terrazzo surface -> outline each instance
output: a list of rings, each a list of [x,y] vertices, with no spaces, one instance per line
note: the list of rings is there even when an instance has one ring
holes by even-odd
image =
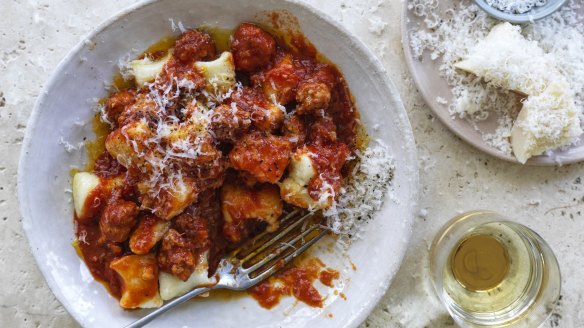
[[[544,327],[584,327],[584,283],[580,275],[584,267],[584,196],[582,178],[584,163],[560,167],[525,167],[501,161],[475,150],[446,129],[433,115],[414,86],[406,67],[401,46],[401,12],[403,3],[398,0],[372,0],[368,1],[328,0],[324,1],[308,1],[314,6],[325,11],[359,36],[380,58],[397,86],[412,124],[418,147],[420,171],[420,192],[419,209],[410,246],[401,268],[386,294],[362,327],[450,327],[455,325],[434,295],[428,277],[427,259],[429,246],[435,233],[443,223],[456,214],[472,209],[493,209],[529,226],[541,234],[556,252],[562,270],[562,297],[559,306]],[[102,21],[135,2],[130,0],[67,0],[59,1],[37,0],[1,0],[0,7],[4,19],[0,21],[0,283],[0,327],[76,327],[76,323],[54,297],[36,266],[23,231],[18,207],[16,178],[19,154],[28,118],[41,89],[58,63],[74,45]]]

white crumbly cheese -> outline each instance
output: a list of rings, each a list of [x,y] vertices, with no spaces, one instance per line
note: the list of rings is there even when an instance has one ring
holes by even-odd
[[[471,49],[475,47],[478,40],[485,39],[490,30],[501,22],[490,17],[469,0],[462,0],[443,10],[438,4],[438,0],[411,0],[407,4],[412,13],[420,18],[422,24],[408,31],[412,53],[421,60],[428,58],[438,61],[440,75],[451,86],[452,94],[449,109],[453,117],[465,119],[474,125],[492,116],[496,117],[498,125],[495,131],[481,132],[486,143],[506,154],[512,155],[512,148],[510,138],[512,129],[521,107],[517,94],[513,91],[505,90],[492,83],[485,83],[483,79],[474,75],[462,73],[453,66],[467,57]],[[529,42],[535,42],[542,49],[547,61],[551,62],[564,77],[574,92],[573,98],[579,118],[583,117],[584,98],[584,18],[578,14],[578,9],[581,5],[578,1],[570,0],[562,9],[548,18],[523,26],[521,33]]]
[[[131,51],[127,53],[119,59],[117,64],[119,71],[121,75],[124,80],[129,80],[133,77],[132,72],[131,63],[132,59],[138,51],[135,49],[133,47]]]
[[[183,33],[187,31],[183,24],[180,20],[175,23],[174,19],[173,18],[169,18],[169,23],[170,21],[172,31],[175,32],[178,30],[181,33]]]
[[[507,116],[502,117],[498,118],[497,127],[494,133],[484,133],[482,137],[488,144],[495,148],[500,150],[504,153],[511,154],[512,152],[510,140],[512,127],[513,127],[513,121],[511,117]]]
[[[387,23],[377,15],[371,15],[369,19],[368,18],[369,24],[369,29],[368,27],[369,32],[370,32],[377,36],[381,36],[385,30],[387,26]]]
[[[478,42],[476,46],[469,50],[469,54],[461,61],[453,65],[457,68],[472,73],[482,78],[488,83],[504,89],[515,91],[527,97],[511,131],[510,138],[513,152],[519,162],[524,163],[531,157],[562,146],[572,143],[582,132],[573,97],[573,92],[565,78],[555,66],[553,56],[545,53],[536,42],[527,40],[521,35],[519,26],[514,26],[508,23],[502,23],[493,27],[485,39]]]
[[[385,200],[385,196],[393,178],[395,167],[393,158],[392,158],[386,145],[382,141],[378,140],[362,152],[355,152],[359,159],[351,174],[351,178],[347,184],[342,188],[332,206],[323,213],[328,220],[328,226],[334,233],[350,237],[354,236],[359,237],[361,226],[359,222],[365,221],[371,218],[375,212],[381,208]]]
[[[567,83],[551,84],[544,92],[538,95],[528,97],[524,102],[523,107],[511,131],[511,140],[513,151],[519,162],[525,163],[528,158],[535,155],[540,155],[546,151],[570,144],[582,133],[578,113],[571,96],[565,94]]]
[[[522,14],[531,11],[533,8],[542,6],[546,4],[548,0],[485,0],[487,4],[494,8],[504,12],[512,14]]]
[[[544,52],[535,41],[529,41],[521,35],[521,28],[507,23],[502,23],[493,27],[487,36],[471,48],[463,60],[454,64],[456,68],[475,74],[487,82],[504,89],[518,92],[524,95],[537,95],[542,93],[552,81],[564,78],[555,66],[553,56]]]
[[[449,103],[448,102],[445,98],[441,97],[440,98],[439,96],[435,98],[435,101],[439,104],[445,105]]]
[[[82,148],[85,144],[84,142],[79,142],[76,146],[65,140],[64,137],[61,136],[59,139],[58,143],[63,146],[66,152],[71,153],[72,153]]]

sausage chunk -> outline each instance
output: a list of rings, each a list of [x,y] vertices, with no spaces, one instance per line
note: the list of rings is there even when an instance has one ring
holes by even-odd
[[[212,238],[210,230],[210,223],[211,217],[215,214],[210,210],[214,204],[204,204],[200,200],[196,207],[192,206],[188,208],[181,215],[177,216],[175,223],[175,229],[180,232],[182,236],[189,239],[189,241],[193,250],[200,250],[207,249],[211,246]]]
[[[215,138],[220,141],[229,142],[233,142],[249,129],[251,125],[250,113],[243,108],[237,106],[235,102],[230,105],[221,105],[215,109],[211,119],[211,129],[215,135]]]
[[[213,59],[216,55],[216,51],[215,44],[212,38],[207,34],[197,30],[189,30],[183,34],[175,43],[174,52],[174,57],[183,63],[192,63],[199,60],[208,60]]]
[[[262,131],[271,132],[278,130],[285,118],[285,109],[273,103],[267,99],[265,94],[260,89],[245,87],[241,91],[236,93],[232,98],[233,102],[236,104],[237,108],[242,109],[250,113],[251,124]]]
[[[138,121],[142,119],[151,120],[151,118],[156,117],[157,111],[157,105],[154,99],[150,95],[144,94],[137,94],[134,101],[131,105],[125,106],[116,119],[119,127],[121,127],[132,122]]]
[[[295,100],[298,85],[301,81],[305,71],[302,67],[298,66],[293,56],[288,53],[280,53],[272,66],[267,70],[251,76],[252,85],[262,88],[268,99],[275,101],[283,105],[285,105]]]
[[[172,228],[164,235],[158,257],[160,268],[164,271],[172,274],[185,282],[196,268],[199,255],[210,249],[210,262],[212,268],[217,266],[214,262],[217,256],[216,252],[222,252],[222,247],[220,238],[218,233],[221,225],[221,218],[218,198],[215,192],[204,192],[197,204],[190,206],[181,214],[176,219]]]
[[[120,200],[116,200],[105,207],[99,222],[101,232],[103,237],[107,240],[113,242],[123,242],[129,237],[130,233],[136,222],[136,218],[139,212],[138,206],[134,203],[130,201]]]
[[[274,39],[271,35],[255,25],[248,23],[242,23],[237,29],[234,34],[231,48],[234,58],[236,69],[245,72],[253,72],[266,66],[273,57],[276,51],[276,44]]]
[[[183,281],[187,280],[194,270],[197,262],[191,243],[177,231],[171,228],[164,237],[158,255],[158,262],[161,270],[172,274]]]
[[[109,123],[115,127],[119,116],[129,107],[133,105],[136,101],[136,95],[134,90],[125,90],[113,94],[105,101],[104,108],[105,118]]]
[[[239,140],[235,145],[229,155],[231,164],[235,169],[245,171],[250,174],[260,182],[276,183],[282,176],[289,162],[293,146],[291,142],[284,137],[269,135],[264,135],[259,132],[252,132]]]
[[[104,150],[100,156],[96,160],[94,166],[94,172],[98,177],[103,178],[110,178],[115,177],[125,172],[126,168],[123,166],[106,151],[108,150]]]
[[[317,82],[313,83],[303,83],[300,85],[296,94],[296,100],[298,104],[296,108],[298,114],[302,115],[309,114],[313,114],[317,116],[323,116],[330,103],[331,97],[331,93],[329,88],[326,84]]]

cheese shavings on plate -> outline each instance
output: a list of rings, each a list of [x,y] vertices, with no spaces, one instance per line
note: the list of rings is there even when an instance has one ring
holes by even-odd
[[[468,66],[474,48],[479,53],[478,41],[486,40],[492,29],[502,22],[490,17],[470,0],[439,1],[435,0],[411,0],[407,6],[409,13],[417,21],[406,30],[412,55],[420,61],[431,61],[435,72],[449,88],[452,95],[438,94],[448,103],[439,105],[448,108],[451,118],[466,120],[482,137],[483,143],[508,157],[514,155],[523,163],[528,157],[540,154],[552,155],[557,146],[560,151],[579,146],[580,127],[577,120],[582,121],[584,108],[584,11],[580,2],[571,0],[560,10],[546,19],[514,28],[514,38],[523,38],[520,46],[516,40],[508,42],[510,48],[514,48],[523,61],[521,67],[515,67],[523,73],[530,73],[531,79],[514,74],[518,78],[502,82],[489,75],[507,74],[503,71],[473,72]],[[502,60],[501,47],[488,54],[494,60]],[[551,159],[560,164],[561,159],[555,156]],[[526,134],[525,141],[517,137]],[[546,106],[551,110],[540,110]],[[503,28],[500,32],[511,30]],[[464,72],[464,68],[472,73]]]
[[[395,171],[394,160],[390,154],[388,147],[381,140],[376,140],[374,144],[370,144],[363,152],[355,151],[358,160],[352,171],[349,183],[341,189],[331,207],[325,211],[323,215],[327,218],[329,229],[342,237],[355,237],[359,238],[360,232],[364,227],[360,223],[368,220],[381,208],[388,193],[388,198],[393,198],[389,190]],[[347,243],[347,238],[342,238],[338,240],[342,244]]]
[[[520,27],[506,23],[502,23],[492,28],[487,37],[470,50],[469,55],[462,61],[454,64],[455,67],[476,75],[495,86],[517,92],[527,97],[511,131],[511,142],[513,151],[519,163],[525,163],[530,156],[539,155],[548,150],[569,144],[581,134],[580,122],[574,102],[573,92],[565,78],[555,66],[552,56],[546,53],[533,41],[526,40],[520,33]]]
[[[531,11],[535,7],[540,7],[546,4],[548,0],[486,0],[487,4],[497,9],[506,13],[515,14],[522,14]]]

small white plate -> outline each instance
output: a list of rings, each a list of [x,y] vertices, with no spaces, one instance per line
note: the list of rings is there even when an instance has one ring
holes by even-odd
[[[418,89],[429,107],[448,128],[462,139],[485,153],[512,162],[518,163],[515,157],[502,152],[486,143],[482,137],[482,133],[494,133],[498,125],[496,115],[492,115],[486,120],[476,124],[479,131],[465,119],[454,118],[449,114],[448,105],[437,103],[436,98],[440,97],[451,103],[453,97],[450,86],[440,75],[439,68],[442,59],[431,60],[429,52],[425,51],[421,61],[414,57],[411,50],[408,30],[424,28],[423,19],[413,14],[406,3],[404,3],[402,15],[402,42],[408,67]],[[529,159],[526,164],[531,165],[547,166],[572,163],[584,160],[584,144],[580,142],[579,144],[563,151],[555,150],[551,156],[536,156]],[[447,10],[451,10],[461,0],[440,0],[436,10],[439,16],[444,17],[443,13]],[[580,7],[579,14],[584,14],[584,7]]]
[[[64,306],[81,325],[88,327],[121,327],[142,316],[148,310],[124,311],[99,282],[95,281],[70,244],[74,240],[71,195],[65,192],[70,186],[69,170],[74,166],[81,166],[84,160],[83,152],[67,152],[61,143],[65,141],[75,146],[92,135],[90,123],[80,127],[79,122],[88,123],[94,114],[91,109],[96,99],[106,96],[104,82],[111,81],[120,59],[133,49],[133,57],[161,38],[172,33],[170,19],[190,27],[205,25],[233,28],[243,21],[254,21],[270,24],[271,20],[262,11],[285,10],[297,17],[297,24],[320,51],[340,67],[348,82],[362,116],[362,120],[372,138],[385,141],[395,159],[395,176],[384,206],[364,228],[362,239],[355,241],[344,255],[324,240],[311,251],[330,267],[342,270],[337,296],[332,289],[323,289],[327,296],[324,308],[312,308],[288,299],[272,310],[264,310],[250,296],[236,297],[230,300],[212,298],[188,303],[157,319],[151,326],[159,327],[355,327],[362,322],[385,292],[398,269],[408,244],[415,211],[418,177],[416,149],[410,124],[398,94],[381,63],[357,38],[323,13],[305,5],[290,1],[174,0],[160,0],[137,5],[123,12],[102,25],[71,51],[57,69],[38,101],[30,118],[24,142],[18,175],[19,195],[24,227],[36,260],[51,289]],[[355,264],[357,270],[352,270],[349,259]]]

